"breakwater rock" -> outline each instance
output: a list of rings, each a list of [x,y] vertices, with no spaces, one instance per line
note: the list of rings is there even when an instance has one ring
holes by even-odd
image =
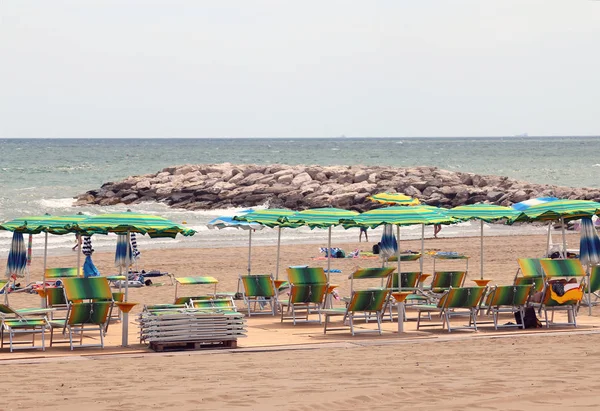
[[[171,206],[193,210],[234,207],[248,207],[266,204],[272,207],[284,207],[292,209],[301,209],[330,206],[364,211],[377,206],[366,197],[381,192],[398,192],[420,199],[423,203],[436,206],[449,207],[482,202],[506,205],[536,197],[547,196],[574,199],[600,200],[600,189],[574,188],[549,185],[534,184],[506,177],[449,171],[432,167],[414,167],[402,168],[374,166],[308,166],[268,165],[238,165],[224,164],[186,165],[168,167],[156,173],[129,177],[121,181],[104,183],[100,189],[89,191],[77,197],[76,205],[94,204],[105,205],[127,204],[151,201],[163,202]]]

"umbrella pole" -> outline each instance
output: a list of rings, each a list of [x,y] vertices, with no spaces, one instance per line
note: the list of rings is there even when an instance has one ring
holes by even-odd
[[[128,347],[128,313],[123,310],[122,316],[123,314],[122,337],[122,347]],[[129,288],[128,269],[129,267],[127,267],[125,276],[126,276],[124,301],[128,303],[128,288]],[[130,234],[129,229],[127,232],[127,245],[128,245],[126,253],[129,254]],[[122,265],[120,268],[120,275],[122,272]]]
[[[248,261],[247,270],[249,276],[251,273],[251,256],[252,238],[252,229],[250,229],[249,232],[249,240],[248,257]]]
[[[561,220],[560,218],[562,231],[563,249],[563,258],[567,258],[566,238],[566,231],[564,225],[564,219],[561,215]]]
[[[480,254],[480,279],[484,280],[483,279],[484,256],[484,241],[483,236],[484,238],[484,231],[483,233],[484,227],[484,221],[480,220],[481,225],[480,226],[480,237],[481,235],[480,244],[480,249],[481,247]]]
[[[397,225],[397,278],[398,290],[400,290],[401,286],[400,279],[401,281],[401,274],[400,276],[401,270],[401,260],[400,239],[400,225]]]
[[[278,280],[279,269],[280,259],[280,249],[281,231],[281,227],[278,227],[278,235],[277,246],[276,265],[276,280]]]
[[[424,254],[425,252],[424,242],[425,228],[425,224],[422,224],[421,243],[421,248],[420,267],[420,271],[422,275],[423,273]]]
[[[77,248],[77,274],[78,276],[82,276],[81,263],[81,256],[82,250],[81,243],[82,239],[79,234],[76,234]]]
[[[47,260],[48,238],[48,232],[45,232],[44,252],[43,265],[43,283],[44,297],[42,300],[42,308],[46,308],[46,274]]]
[[[331,244],[332,230],[332,226],[329,226],[328,233],[328,243],[327,262],[327,281],[329,284],[330,280],[330,272],[331,252]]]
[[[551,220],[548,224],[547,241],[547,248],[546,257],[549,257],[550,246],[551,228],[552,223]]]

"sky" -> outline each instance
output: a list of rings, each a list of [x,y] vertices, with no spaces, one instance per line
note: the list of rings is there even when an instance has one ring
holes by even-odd
[[[302,0],[230,0],[226,1],[180,0],[0,0],[0,138],[295,137],[385,137],[549,135],[600,135],[600,0]]]

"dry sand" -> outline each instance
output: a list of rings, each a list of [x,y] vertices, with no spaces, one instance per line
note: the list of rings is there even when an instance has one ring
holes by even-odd
[[[501,333],[488,330],[448,334],[440,329],[418,334],[411,329],[400,338],[388,322],[384,336],[352,337],[346,332],[323,336],[319,326],[306,327],[280,323],[272,317],[249,318],[249,337],[240,341],[241,350],[188,352],[161,354],[145,352],[128,356],[98,356],[96,351],[78,350],[73,357],[51,358],[52,350],[46,351],[46,360],[29,351],[22,363],[11,364],[10,358],[22,358],[3,353],[5,404],[0,409],[203,409],[385,409],[450,409],[537,410],[562,407],[566,409],[578,407],[597,408],[596,360],[600,355],[598,311],[588,318],[581,309],[580,318],[583,327],[554,333],[512,331]],[[236,291],[238,275],[245,272],[247,248],[225,249],[169,249],[144,251],[141,268],[169,271],[177,276],[212,275],[219,279],[219,291]],[[545,248],[545,236],[485,237],[485,277],[499,284],[511,283],[517,268],[516,257],[538,257]],[[471,256],[468,279],[479,278],[479,237],[447,239],[427,239],[426,250],[459,251]],[[305,264],[326,266],[326,261],[319,259],[318,245],[282,246],[281,266]],[[130,290],[130,300],[144,303],[172,303],[174,289],[166,276],[155,280],[166,285]],[[378,259],[336,259],[331,267],[341,269],[344,274],[333,274],[333,281],[339,284],[340,294],[347,295],[349,290],[347,275],[356,267],[378,266]],[[253,251],[253,273],[275,273],[275,247],[256,247]],[[103,275],[112,273],[112,253],[96,254],[93,259]],[[18,307],[37,305],[40,299],[33,295],[12,294],[10,303]],[[74,254],[50,259],[49,267],[74,266]],[[348,251],[358,248],[369,251],[372,243],[334,244]],[[34,279],[41,276],[41,261],[35,259],[33,267]],[[405,241],[402,248],[420,249],[420,241]],[[570,247],[577,247],[577,235],[568,235]],[[443,268],[460,268],[460,262],[445,262]],[[432,271],[432,259],[426,258],[424,272]],[[417,269],[419,263],[406,263],[405,269]],[[113,341],[118,341],[120,327],[115,327]],[[69,351],[52,349],[63,355]]]

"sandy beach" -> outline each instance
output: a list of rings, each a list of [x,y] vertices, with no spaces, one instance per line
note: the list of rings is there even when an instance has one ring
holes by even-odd
[[[249,318],[249,338],[240,340],[238,350],[212,350],[157,353],[145,350],[135,342],[135,326],[131,334],[133,352],[109,356],[110,346],[105,351],[80,349],[72,353],[62,347],[57,355],[29,352],[23,357],[2,356],[9,402],[6,409],[140,409],[337,409],[360,408],[441,409],[539,410],[551,407],[594,407],[596,389],[594,360],[600,354],[598,330],[595,325],[597,313],[592,317],[580,313],[581,327],[529,333],[520,331],[496,332],[490,330],[449,334],[438,329],[416,333],[412,324],[399,340],[394,332],[395,325],[388,322],[384,336],[353,337],[347,332],[323,335],[321,326],[281,325],[276,317]],[[219,279],[218,290],[235,291],[239,274],[246,270],[247,248],[215,249],[169,249],[144,251],[140,268],[168,271],[178,276],[211,275]],[[546,236],[517,236],[513,237],[485,237],[485,277],[499,284],[511,283],[516,271],[516,257],[539,257],[545,246]],[[479,277],[479,237],[445,239],[426,239],[426,250],[459,251],[471,257],[469,280]],[[326,266],[315,244],[282,247],[281,267],[295,264]],[[142,303],[171,303],[175,292],[166,276],[154,280],[165,285],[130,289],[130,300]],[[348,275],[356,267],[378,266],[379,259],[333,259],[332,267],[342,270],[342,274],[333,274],[342,296],[349,293]],[[274,273],[276,247],[256,247],[253,251],[253,273]],[[113,253],[97,253],[93,258],[102,274],[112,273]],[[37,295],[11,294],[11,305],[24,307],[40,303]],[[49,267],[74,265],[74,254],[50,258]],[[373,242],[334,244],[347,251],[356,249],[369,250]],[[111,344],[118,345],[120,328],[116,326],[109,332]],[[32,268],[34,279],[41,276],[41,260],[35,259]],[[402,248],[419,249],[420,241],[405,241]],[[429,256],[425,261],[424,272],[431,272],[432,260]],[[577,245],[576,235],[570,234],[567,240],[571,246]],[[18,394],[25,387],[36,396]]]

